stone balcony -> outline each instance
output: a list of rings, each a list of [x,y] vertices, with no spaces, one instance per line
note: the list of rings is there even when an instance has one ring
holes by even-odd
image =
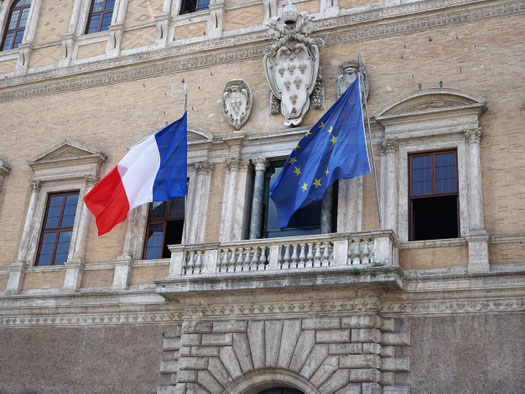
[[[341,233],[225,242],[170,246],[171,256],[169,276],[162,280],[155,281],[158,293],[168,298],[196,292],[208,292],[284,288],[295,288],[307,286],[364,285],[377,285],[396,288],[401,288],[403,273],[398,263],[398,242],[393,232],[389,230],[354,233]]]

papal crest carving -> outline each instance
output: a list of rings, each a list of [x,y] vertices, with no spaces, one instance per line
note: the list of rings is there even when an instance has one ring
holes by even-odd
[[[342,63],[338,68],[336,74],[336,81],[337,97],[340,97],[346,90],[355,80],[359,73],[359,62],[355,60],[350,60]],[[369,88],[367,71],[365,66],[361,63],[362,74],[361,75],[361,91],[364,99],[368,99]]]
[[[252,94],[249,85],[243,79],[234,79],[227,82],[223,91],[222,102],[224,115],[229,124],[238,130],[246,123],[250,114],[252,105]]]
[[[273,95],[280,101],[280,111],[285,119],[284,126],[299,126],[310,106],[310,101],[312,93],[316,87],[319,71],[319,48],[325,44],[321,38],[312,38],[308,36],[313,27],[312,18],[305,12],[299,14],[294,5],[289,4],[283,8],[282,17],[274,17],[268,24],[270,35],[277,40],[268,50],[264,58],[265,73]],[[317,95],[315,100],[320,101]]]

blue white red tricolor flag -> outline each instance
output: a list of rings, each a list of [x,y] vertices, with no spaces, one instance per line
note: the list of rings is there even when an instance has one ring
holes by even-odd
[[[187,113],[182,118],[171,124],[131,149],[118,164],[114,169],[98,182],[95,186],[84,198],[87,207],[95,216],[99,236],[108,232],[117,224],[125,220],[129,211],[137,206],[154,201],[167,201],[173,198],[185,195],[187,191]]]

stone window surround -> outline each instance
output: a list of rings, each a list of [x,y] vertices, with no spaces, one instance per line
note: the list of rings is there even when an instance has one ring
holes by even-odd
[[[75,291],[79,290],[83,264],[90,213],[86,206],[82,202],[83,197],[97,182],[100,165],[106,158],[105,154],[98,150],[87,147],[75,141],[65,140],[28,160],[29,166],[33,169],[34,173],[30,183],[32,189],[20,243],[17,259],[10,267],[6,293],[17,294],[21,289],[25,271],[67,270],[63,286],[65,290]],[[79,202],[77,206],[67,261],[64,266],[48,267],[33,267],[35,260],[48,197],[51,193],[67,191],[79,190]]]
[[[271,160],[277,160],[286,159],[297,142],[310,127],[299,127],[297,128],[280,130],[270,133],[238,136],[227,141],[230,147],[229,157],[224,161],[227,166],[223,199],[228,204],[223,204],[221,219],[221,241],[231,241],[249,238],[253,230],[250,225],[254,220],[253,216],[262,212],[262,200],[255,195],[255,190],[263,190],[257,180],[263,183],[265,170]],[[337,232],[357,232],[362,230],[362,198],[363,180],[361,176],[356,178],[339,180],[339,187],[337,217]]]
[[[479,272],[488,271],[488,242],[489,236],[485,229],[484,222],[481,171],[481,161],[479,145],[481,136],[479,117],[486,109],[486,101],[483,97],[468,91],[446,88],[438,88],[410,92],[386,104],[376,112],[375,119],[385,127],[385,136],[381,146],[381,188],[381,207],[383,214],[383,228],[390,228],[398,235],[400,242],[408,242],[408,154],[451,149],[456,149],[458,164],[458,185],[460,237],[467,239],[469,250],[468,272]],[[430,108],[420,109],[429,104]]]
[[[0,61],[12,60],[17,59],[17,63],[13,74],[16,76],[23,75],[27,72],[30,52],[36,31],[39,13],[43,0],[32,0],[30,9],[22,42],[18,48],[0,52]],[[0,7],[0,34],[3,35],[11,7],[11,6],[15,0],[5,0]]]
[[[213,165],[208,159],[213,137],[211,133],[188,127],[188,170],[187,177],[189,178],[188,193],[186,197],[186,202],[184,224],[182,239],[183,244],[203,243],[207,216],[208,197],[210,190]],[[169,261],[170,258],[146,260],[142,259],[145,242],[147,224],[149,212],[149,204],[144,204],[134,209],[128,214],[126,232],[122,254],[116,258],[112,288],[123,290],[128,288],[132,267],[153,264],[161,264]],[[150,132],[131,146],[136,146],[155,132]]]

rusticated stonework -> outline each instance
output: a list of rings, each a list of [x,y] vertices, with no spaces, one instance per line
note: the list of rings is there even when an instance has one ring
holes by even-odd
[[[410,346],[410,334],[405,331],[395,331],[394,320],[372,313],[337,316],[254,320],[246,319],[224,320],[186,320],[182,325],[180,344],[176,343],[177,337],[164,339],[164,351],[175,351],[172,360],[162,360],[161,373],[171,375],[170,383],[159,386],[159,392],[178,392],[239,393],[244,392],[244,380],[255,374],[263,374],[269,371],[273,379],[280,374],[286,374],[308,393],[363,392],[374,392],[394,387],[396,373],[408,372],[410,367],[409,357],[396,357],[396,348]],[[396,385],[397,392],[409,392],[409,387]],[[264,384],[264,378],[260,378],[258,384]]]

